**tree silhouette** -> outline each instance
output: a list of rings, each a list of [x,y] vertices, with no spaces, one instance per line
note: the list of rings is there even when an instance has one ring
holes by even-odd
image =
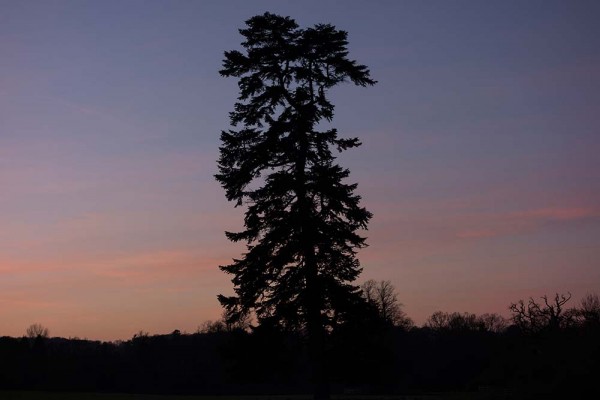
[[[583,319],[584,323],[590,326],[600,326],[600,297],[595,293],[589,293],[582,298],[580,302],[580,314]]]
[[[387,280],[377,281],[371,279],[364,282],[361,286],[362,294],[368,304],[371,304],[377,311],[378,316],[385,322],[391,325],[401,327],[405,329],[410,329],[414,324],[402,309],[402,304],[398,301],[395,289],[391,281]]]
[[[521,299],[517,303],[513,303],[508,307],[512,314],[513,322],[524,331],[533,333],[545,330],[555,331],[563,327],[570,322],[573,317],[571,313],[565,312],[564,305],[572,298],[571,293],[563,294],[556,293],[553,299],[550,300],[547,295],[542,296],[543,304],[535,301],[531,296],[527,304]]]
[[[478,317],[478,318],[484,330],[490,332],[499,333],[504,331],[508,326],[508,321],[502,316],[496,313],[486,313]]]
[[[35,323],[31,325],[26,329],[26,336],[31,339],[42,338],[48,338],[49,336],[49,330],[40,324],[36,323]]]
[[[365,239],[355,232],[366,228],[371,214],[359,204],[361,197],[353,193],[357,185],[344,183],[350,172],[336,164],[332,148],[340,152],[361,145],[357,138],[341,139],[335,129],[318,130],[319,123],[332,121],[334,106],[327,97],[329,89],[347,80],[359,86],[374,85],[367,67],[347,58],[347,33],[325,23],[302,30],[292,18],[267,13],[247,20],[245,29],[241,29],[243,51],[226,51],[221,76],[239,78],[240,97],[229,117],[233,126],[242,125],[241,129],[222,131],[218,179],[226,191],[226,197],[238,206],[247,205],[243,232],[225,233],[230,240],[247,242],[247,253],[220,269],[233,275],[235,296],[218,295],[231,321],[254,311],[258,322],[307,332],[314,376],[317,386],[315,398],[327,397],[323,352],[326,332],[340,320],[353,301],[360,301],[360,290],[352,284],[361,271],[355,250],[365,246]]]

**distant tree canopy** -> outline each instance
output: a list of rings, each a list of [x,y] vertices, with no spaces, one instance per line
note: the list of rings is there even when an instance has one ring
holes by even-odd
[[[254,311],[260,324],[267,323],[294,330],[306,329],[314,358],[322,353],[323,334],[344,319],[353,302],[360,301],[359,289],[351,284],[361,271],[355,250],[365,246],[365,239],[356,232],[366,228],[371,215],[360,203],[360,196],[354,193],[357,185],[346,183],[350,171],[336,164],[332,148],[340,152],[361,145],[357,138],[341,139],[335,129],[318,130],[321,120],[332,121],[335,109],[328,96],[329,90],[339,84],[348,81],[360,86],[374,85],[367,68],[348,58],[347,33],[327,24],[302,29],[292,18],[266,13],[247,20],[245,29],[241,29],[243,51],[226,51],[221,76],[238,78],[240,94],[230,115],[231,124],[241,128],[222,132],[217,179],[225,189],[227,198],[238,206],[247,205],[243,232],[226,232],[229,240],[247,242],[247,253],[220,269],[233,275],[235,296],[218,296],[232,320]]]
[[[442,330],[458,332],[475,331],[502,332],[508,325],[507,320],[499,314],[493,313],[487,313],[479,316],[475,314],[454,312],[450,313],[440,311],[436,311],[428,318],[425,324],[426,327],[437,331]]]

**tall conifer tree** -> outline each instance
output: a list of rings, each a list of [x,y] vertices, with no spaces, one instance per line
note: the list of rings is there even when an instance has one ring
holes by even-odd
[[[329,89],[347,80],[359,86],[373,85],[368,68],[348,58],[347,33],[325,23],[302,30],[292,18],[266,13],[247,20],[245,29],[241,29],[243,51],[226,51],[221,76],[239,78],[240,95],[230,116],[232,126],[238,128],[222,132],[218,173],[215,178],[223,185],[228,200],[246,207],[243,232],[225,232],[229,240],[247,242],[247,250],[240,259],[220,268],[233,276],[235,296],[220,295],[219,299],[231,320],[254,311],[260,324],[270,324],[307,333],[318,398],[327,397],[323,354],[325,333],[345,318],[345,312],[354,301],[360,301],[359,288],[351,284],[362,271],[355,252],[366,245],[358,230],[365,229],[372,214],[359,205],[360,197],[354,193],[357,185],[346,183],[350,171],[336,164],[333,149],[339,152],[361,145],[357,138],[341,139],[335,129],[322,129],[318,123],[332,120],[334,107],[327,97]]]

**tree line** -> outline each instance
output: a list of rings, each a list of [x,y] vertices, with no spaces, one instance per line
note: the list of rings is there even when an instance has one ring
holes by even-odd
[[[362,310],[361,318],[344,324],[330,334],[324,344],[330,388],[333,393],[388,394],[424,393],[434,391],[489,391],[500,393],[507,398],[522,398],[558,394],[569,395],[590,390],[598,392],[594,381],[600,371],[600,300],[596,294],[585,296],[579,305],[568,308],[569,294],[518,301],[510,305],[511,317],[506,319],[497,314],[476,314],[453,312],[435,312],[419,327],[404,313],[391,283],[370,281],[362,286],[362,294],[370,306]],[[20,338],[0,337],[0,389],[185,394],[287,394],[312,392],[309,348],[301,333],[263,324],[233,325],[224,320],[206,322],[194,333],[173,332],[165,335],[151,335],[142,331],[125,341],[107,342],[49,337],[46,328],[37,325]]]

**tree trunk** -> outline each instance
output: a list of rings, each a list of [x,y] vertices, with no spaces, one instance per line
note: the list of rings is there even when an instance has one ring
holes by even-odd
[[[306,291],[307,289],[307,314],[308,342],[314,388],[314,399],[329,399],[329,388],[325,365],[325,356],[324,329],[322,325],[321,317],[320,296],[317,277],[317,267],[314,261],[314,249],[313,252],[313,260],[306,259],[305,267],[307,270]]]
[[[330,399],[330,394],[325,365],[324,345],[325,333],[321,318],[321,292],[318,277],[318,266],[316,260],[314,239],[313,214],[306,190],[306,155],[308,151],[308,143],[307,132],[311,129],[301,129],[298,133],[299,155],[296,165],[296,192],[299,210],[299,216],[301,228],[301,247],[303,255],[303,266],[305,274],[306,295],[305,302],[307,317],[307,323],[308,345],[315,400]]]

